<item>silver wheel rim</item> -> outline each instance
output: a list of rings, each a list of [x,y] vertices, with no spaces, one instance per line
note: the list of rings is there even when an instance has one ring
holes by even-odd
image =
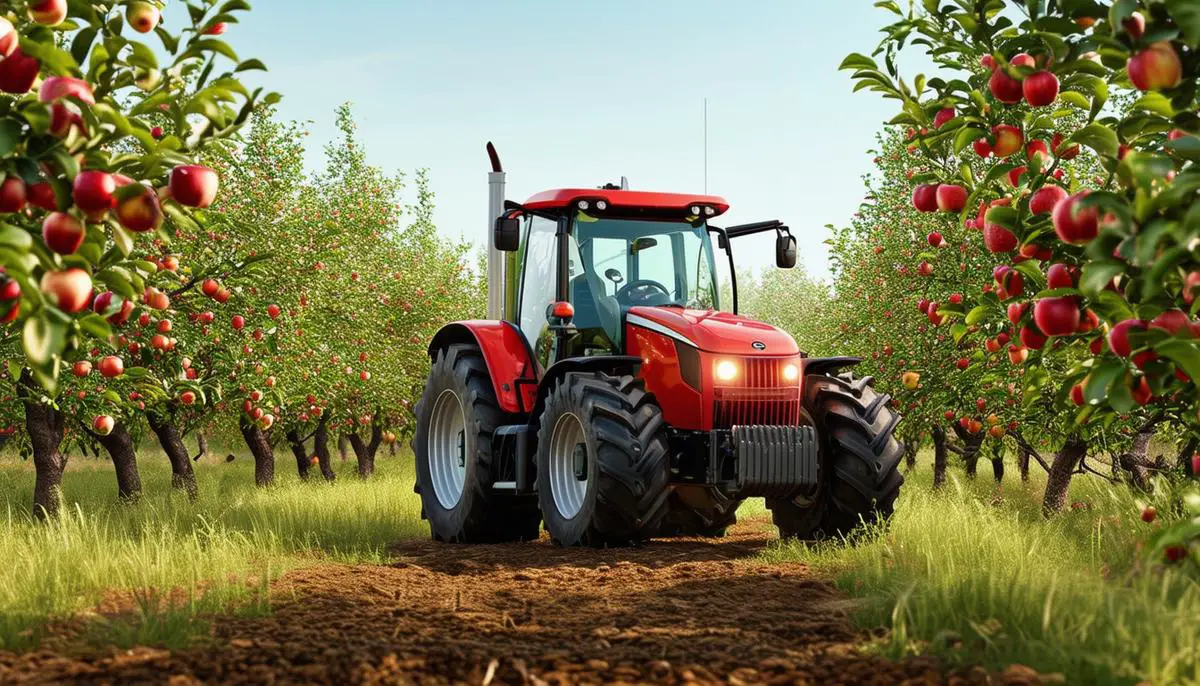
[[[556,509],[564,519],[571,519],[577,515],[582,508],[588,489],[589,466],[585,461],[591,458],[587,453],[582,423],[574,413],[565,413],[559,417],[554,426],[550,442],[549,467],[549,485]],[[577,446],[582,446],[584,461],[582,465],[577,465]]]
[[[465,418],[460,399],[453,390],[444,390],[435,401],[431,415],[428,433],[427,448],[432,485],[439,504],[446,509],[453,509],[461,499],[466,474]]]

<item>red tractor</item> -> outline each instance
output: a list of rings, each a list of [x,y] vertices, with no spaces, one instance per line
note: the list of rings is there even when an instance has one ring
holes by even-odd
[[[737,314],[736,283],[726,303],[716,275],[720,251],[732,266],[731,240],[751,234],[775,231],[777,266],[790,269],[796,262],[796,242],[778,220],[723,228],[711,224],[729,208],[722,197],[633,191],[611,185],[598,189],[563,189],[538,193],[522,204],[503,200],[504,174],[490,144],[492,238],[489,260],[489,319],[450,323],[428,345],[433,365],[418,410],[414,443],[418,491],[434,540],[453,542],[492,542],[536,539],[543,524],[556,545],[630,545],[655,536],[723,534],[745,497],[764,497],[782,536],[812,539],[845,535],[858,526],[890,516],[903,479],[898,470],[904,446],[893,436],[899,417],[870,381],[839,373],[858,358],[808,358],[786,332]]]

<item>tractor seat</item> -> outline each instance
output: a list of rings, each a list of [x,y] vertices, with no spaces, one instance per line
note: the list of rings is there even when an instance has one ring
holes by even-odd
[[[597,297],[585,272],[571,281],[571,301],[575,309],[574,324],[580,330],[603,329],[609,337],[616,331],[620,320],[620,309],[615,299],[602,294]]]

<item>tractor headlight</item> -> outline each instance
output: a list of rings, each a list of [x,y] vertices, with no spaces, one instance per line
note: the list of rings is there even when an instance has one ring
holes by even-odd
[[[783,367],[782,374],[785,381],[790,382],[796,381],[799,377],[799,369],[797,365],[793,363],[788,363]]]
[[[716,380],[726,382],[731,381],[737,377],[738,373],[738,366],[733,360],[720,360],[716,366],[714,372]]]

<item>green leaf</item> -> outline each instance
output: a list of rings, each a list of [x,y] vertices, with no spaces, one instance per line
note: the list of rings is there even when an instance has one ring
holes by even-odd
[[[1087,378],[1084,387],[1084,394],[1085,402],[1089,404],[1100,404],[1108,397],[1110,388],[1125,371],[1125,367],[1120,361],[1109,359],[1100,364]]]
[[[48,315],[44,309],[26,320],[22,335],[22,343],[27,359],[32,367],[41,369],[44,373],[49,371],[49,367],[54,364],[55,359],[65,345],[66,331],[67,327]]]
[[[1153,348],[1159,353],[1175,362],[1191,379],[1200,379],[1200,343],[1195,340],[1185,340],[1178,338],[1169,338],[1156,344]]]
[[[1086,146],[1092,149],[1102,156],[1116,157],[1119,146],[1119,141],[1114,131],[1108,127],[1101,124],[1093,123],[1077,131],[1069,140]]]
[[[22,127],[19,121],[15,119],[6,118],[0,121],[0,156],[7,156],[22,141]]]
[[[1062,101],[1075,106],[1082,110],[1088,110],[1092,104],[1085,95],[1075,91],[1062,91],[1059,96]]]
[[[108,340],[112,335],[112,331],[108,321],[100,315],[96,314],[90,314],[79,321],[80,328],[94,337],[103,340]]]
[[[837,69],[841,70],[852,69],[863,69],[878,70],[878,66],[876,62],[867,56],[857,53],[852,53],[844,59]]]
[[[1166,0],[1166,8],[1179,27],[1186,39],[1188,44],[1193,48],[1200,47],[1200,5],[1193,0]]]
[[[267,71],[266,65],[258,59],[249,59],[238,64],[234,71],[239,72],[254,70]]]
[[[30,233],[17,227],[7,224],[0,224],[0,245],[7,245],[23,251],[29,250],[33,243]]]
[[[71,45],[71,54],[77,63],[82,64],[86,61],[88,54],[95,39],[98,33],[98,29],[93,27],[89,27],[79,31]]]
[[[987,131],[981,128],[977,128],[973,126],[964,126],[956,133],[953,145],[953,150],[956,154],[960,152],[968,145],[981,138],[987,136]]]
[[[131,65],[149,70],[158,69],[158,61],[153,51],[147,46],[138,42],[131,42],[132,53],[127,60]]]
[[[1093,262],[1087,264],[1083,267],[1079,285],[1081,291],[1090,296],[1094,296],[1104,290],[1115,276],[1123,273],[1125,269],[1124,263],[1116,260]]]
[[[966,316],[964,321],[968,325],[974,325],[984,320],[988,315],[991,308],[985,305],[979,305],[972,309]]]

